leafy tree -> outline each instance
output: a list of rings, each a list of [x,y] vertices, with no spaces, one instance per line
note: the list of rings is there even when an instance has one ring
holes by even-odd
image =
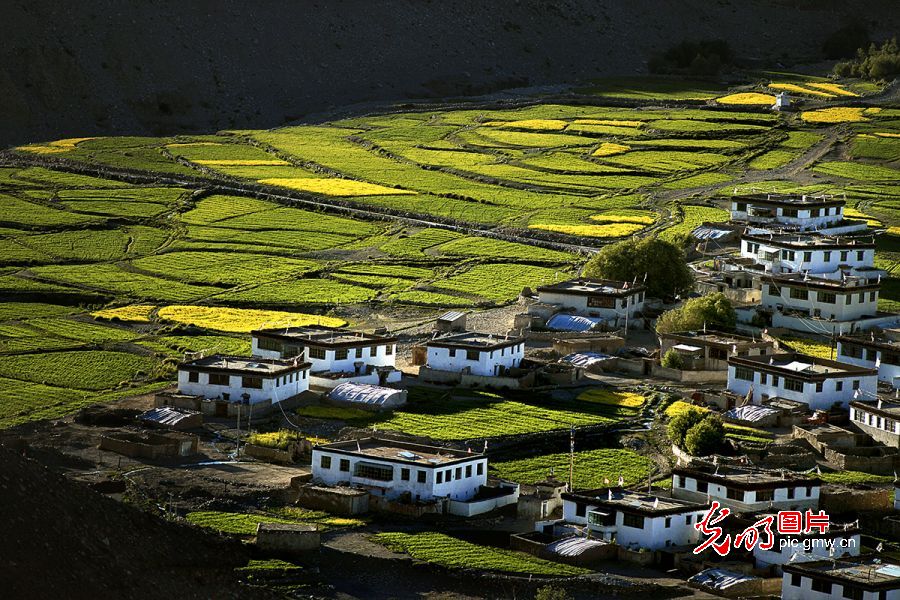
[[[661,315],[657,321],[656,330],[661,333],[695,330],[701,329],[704,325],[717,328],[730,329],[736,325],[736,314],[731,301],[721,292],[687,300],[681,307],[667,311]]]
[[[661,359],[661,365],[666,368],[679,369],[679,370],[684,368],[684,359],[680,353],[673,349],[669,349]]]
[[[606,246],[586,263],[583,272],[585,276],[632,282],[636,278],[640,283],[646,278],[647,294],[652,297],[669,298],[688,291],[693,287],[693,275],[687,264],[684,252],[681,248],[654,236],[635,240],[627,240]]]
[[[720,448],[724,440],[725,433],[723,424],[720,417],[714,414],[708,414],[698,423],[689,429],[685,435],[683,448],[690,454],[694,456],[706,456],[713,453]]]
[[[545,586],[538,589],[535,595],[535,600],[571,600],[571,596],[563,589],[550,586]]]
[[[833,71],[835,75],[845,77],[857,77],[869,79],[885,79],[900,74],[900,48],[895,37],[878,47],[875,43],[869,45],[868,49],[859,48],[854,59],[837,63]]]
[[[684,448],[685,438],[689,431],[706,417],[707,412],[695,407],[690,407],[689,409],[676,415],[670,419],[667,428],[667,432],[670,439],[674,445],[680,448]]]

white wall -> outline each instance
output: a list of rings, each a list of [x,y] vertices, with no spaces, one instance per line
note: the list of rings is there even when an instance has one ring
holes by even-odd
[[[493,376],[498,374],[496,367],[500,366],[508,368],[518,367],[524,357],[524,341],[514,346],[488,351],[484,350],[478,351],[478,360],[468,360],[467,351],[459,348],[453,349],[441,347],[427,346],[427,361],[426,366],[433,369],[456,372],[461,372],[464,368],[470,367],[472,375]],[[455,349],[455,356],[450,354]]]
[[[836,360],[846,363],[868,368],[875,368],[877,360],[879,362],[878,367],[878,380],[892,384],[894,388],[900,388],[900,365],[888,364],[882,361],[882,350],[875,348],[865,348],[864,358],[859,358],[848,356],[843,354],[843,342],[838,340],[836,355]]]
[[[313,448],[312,459],[313,478],[328,484],[348,483],[383,489],[385,497],[390,499],[398,497],[405,492],[410,492],[414,500],[418,494],[420,500],[430,500],[437,497],[448,497],[453,500],[467,500],[476,495],[480,487],[487,484],[487,459],[482,457],[472,459],[465,462],[445,467],[436,467],[414,464],[403,464],[380,460],[376,457],[349,455],[332,452],[318,448]],[[361,461],[383,465],[393,470],[393,479],[389,481],[381,481],[353,476],[356,464]],[[328,470],[321,467],[321,456],[331,456],[331,466]],[[401,470],[405,468],[411,470],[408,482],[401,479]],[[341,459],[350,461],[349,471],[340,471]],[[418,483],[419,471],[425,472],[426,482]],[[442,483],[437,483],[437,472],[441,473]],[[471,466],[471,475],[466,477],[466,469]],[[459,479],[456,472],[457,468],[461,469]],[[482,470],[480,476],[478,472],[479,463]],[[448,472],[452,475],[448,482]]]
[[[247,388],[243,387],[241,375],[229,375],[229,385],[225,386],[209,384],[209,374],[205,372],[197,372],[198,382],[190,382],[188,370],[179,369],[178,376],[178,388],[181,393],[191,395],[201,396],[208,399],[223,398],[223,394],[228,394],[229,401],[237,402],[242,400],[242,396],[245,392],[250,395],[250,402],[254,404],[266,400],[270,399],[273,404],[301,393],[309,389],[309,372],[305,370],[273,378],[263,378],[262,389]],[[290,380],[293,374],[293,381]]]
[[[797,272],[801,270],[811,273],[832,278],[840,278],[841,272],[838,265],[848,265],[855,269],[861,267],[870,267],[874,265],[875,250],[871,248],[865,249],[857,249],[850,246],[843,248],[833,249],[811,248],[807,250],[798,250],[780,247],[775,243],[766,243],[753,240],[741,240],[741,256],[752,258],[757,262],[767,266],[773,273],[790,272]],[[773,259],[766,259],[765,255],[773,253],[777,256]]]
[[[605,531],[613,533],[618,544],[626,547],[645,548],[654,550],[668,546],[693,544],[699,540],[699,533],[695,526],[702,518],[705,510],[686,510],[682,513],[665,516],[644,517],[642,529],[624,525],[624,513],[606,506],[599,508],[588,504],[583,518],[576,515],[576,502],[572,500],[563,500],[563,517],[566,522],[588,525],[587,514],[593,510],[608,512],[616,510],[614,531],[610,531],[611,527],[589,527],[594,531]],[[669,527],[665,527],[668,520]]]
[[[645,292],[640,292],[624,297],[615,298],[615,308],[610,308],[588,306],[589,296],[545,291],[540,291],[539,296],[539,302],[549,304],[557,305],[561,307],[574,309],[578,315],[591,316],[607,319],[619,318],[623,323],[627,314],[629,320],[643,308]]]
[[[822,382],[822,390],[818,391],[815,383],[803,382],[803,391],[788,390],[784,387],[785,377],[779,374],[777,386],[773,385],[773,375],[753,370],[753,381],[738,379],[736,375],[736,365],[729,365],[727,389],[738,396],[746,396],[752,384],[753,390],[752,401],[755,405],[760,403],[764,395],[770,398],[776,396],[805,403],[813,410],[830,409],[835,402],[846,408],[849,402],[854,399],[854,382],[859,382],[859,388],[863,397],[873,397],[877,388],[877,377],[873,375],[858,375],[829,378]],[[766,375],[766,383],[762,383],[762,375]],[[842,385],[842,390],[837,389],[839,381]]]
[[[773,217],[761,217],[748,215],[748,209],[755,204],[751,201],[738,201],[734,200],[731,207],[731,220],[740,220],[761,223],[777,223],[795,226],[802,230],[812,230],[821,228],[829,224],[840,222],[843,218],[843,206],[833,206],[821,208],[799,208],[796,217],[784,215],[784,207],[777,207],[759,204],[760,210],[769,210],[773,212]],[[738,203],[746,204],[745,210],[739,210]],[[824,212],[824,215],[820,215],[820,211]]]
[[[381,366],[395,366],[396,344],[390,343],[347,349],[348,354],[346,359],[335,359],[336,350],[326,350],[324,359],[310,357],[308,347],[303,359],[312,364],[311,371],[316,372],[324,371],[335,372],[355,372],[355,362],[362,362],[366,365]],[[252,336],[252,355],[264,358],[283,358],[279,351],[260,349],[258,343],[258,337]],[[297,340],[296,345],[302,346],[302,340]],[[389,348],[391,353],[387,354]]]
[[[782,600],[844,600],[843,585],[839,583],[832,583],[830,593],[824,593],[812,590],[812,579],[801,575],[799,588],[791,585],[792,579],[792,575],[784,572],[782,582]],[[886,596],[886,600],[900,600],[900,588],[887,591]],[[863,596],[863,600],[880,600],[879,592],[865,591]]]
[[[818,506],[820,489],[818,485],[812,486],[808,494],[806,487],[794,487],[794,498],[788,498],[788,487],[775,488],[773,492],[773,500],[757,500],[757,491],[744,491],[743,501],[729,498],[727,494],[727,486],[720,483],[707,482],[707,491],[699,491],[697,478],[685,476],[683,487],[679,482],[679,476],[673,473],[673,497],[705,503],[708,495],[710,499],[717,500],[723,506],[742,512],[764,510],[771,506],[777,509],[787,509],[793,507],[808,508],[814,508]]]
[[[800,310],[814,316],[813,310],[817,309],[821,311],[820,318],[827,319],[833,318],[838,321],[846,321],[858,319],[864,316],[874,316],[877,311],[877,301],[879,293],[877,290],[853,291],[852,287],[830,291],[818,290],[804,290],[807,294],[807,299],[791,297],[791,286],[787,283],[776,285],[763,281],[761,305],[772,310],[779,304],[786,309]],[[836,301],[834,304],[822,302],[820,294],[836,293]]]
[[[837,535],[833,538],[816,539],[806,538],[797,540],[802,544],[810,544],[806,546],[795,546],[789,545],[781,548],[777,540],[772,550],[761,550],[758,546],[754,548],[753,553],[758,568],[764,568],[770,565],[783,565],[788,563],[795,552],[803,552],[819,558],[829,558],[829,547],[822,542],[834,543],[834,557],[839,557],[847,555],[856,556],[860,555],[860,535],[858,533],[847,535]]]

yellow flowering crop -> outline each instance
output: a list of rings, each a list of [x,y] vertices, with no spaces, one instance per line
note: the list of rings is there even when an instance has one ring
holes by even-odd
[[[319,325],[338,327],[347,324],[344,320],[331,317],[282,311],[187,305],[172,305],[161,308],[158,312],[159,318],[186,324],[193,324],[199,327],[228,332],[246,333],[262,327],[270,328],[294,326]]]
[[[258,180],[259,183],[280,186],[307,192],[333,196],[366,196],[389,195],[416,195],[414,191],[391,188],[375,184],[348,179],[336,178],[270,178]]]
[[[830,123],[857,122],[869,120],[864,115],[864,108],[842,107],[835,107],[811,111],[806,111],[801,114],[801,120],[812,123]]]
[[[632,148],[627,145],[608,142],[604,142],[591,154],[595,156],[601,157],[606,156],[611,156],[627,152]]]
[[[716,102],[721,104],[736,105],[773,105],[775,102],[775,97],[772,95],[753,92],[737,93],[717,98]]]

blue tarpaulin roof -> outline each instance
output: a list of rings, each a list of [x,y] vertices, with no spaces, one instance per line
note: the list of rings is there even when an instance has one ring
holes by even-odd
[[[564,362],[576,366],[585,367],[612,359],[613,357],[605,354],[590,352],[583,352],[581,353],[573,353],[561,358],[559,362]]]
[[[550,329],[572,331],[588,331],[595,325],[604,321],[604,319],[595,318],[576,315],[561,314],[557,314],[547,321],[547,327]]]

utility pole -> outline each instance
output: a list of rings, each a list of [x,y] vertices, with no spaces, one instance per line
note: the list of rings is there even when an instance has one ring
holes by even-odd
[[[570,459],[569,472],[568,491],[570,492],[574,491],[574,461],[575,439],[575,428],[573,424],[570,428]]]
[[[238,412],[237,415],[237,436],[236,455],[235,453],[236,460],[239,459],[240,453],[240,434],[241,412],[241,403],[237,403]]]

